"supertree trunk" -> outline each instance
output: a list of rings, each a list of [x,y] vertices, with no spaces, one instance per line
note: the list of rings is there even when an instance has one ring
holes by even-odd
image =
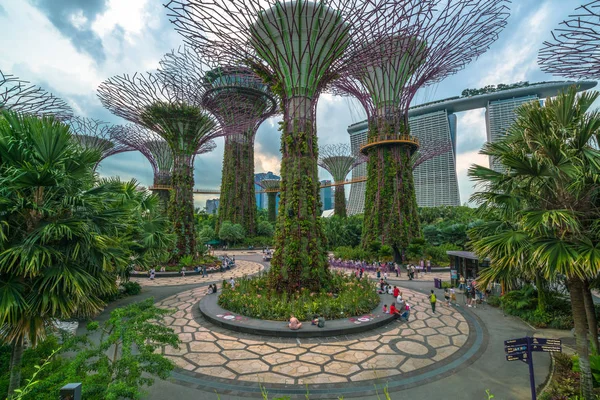
[[[345,190],[344,185],[340,185],[335,188],[334,209],[334,215],[345,218],[347,216]]]
[[[268,206],[268,220],[271,222],[275,222],[277,218],[276,205],[276,201],[277,193],[275,192],[269,192],[268,194],[267,192]]]
[[[159,200],[160,209],[166,214],[168,209],[168,206],[170,198],[170,189],[154,189],[152,193],[156,194]],[[158,186],[169,187],[171,186],[171,178],[170,174],[161,173],[163,174],[156,174],[154,180],[154,187]]]
[[[194,180],[192,162],[193,156],[177,155],[174,158],[174,165],[172,177],[172,186],[171,197],[169,205],[169,213],[177,239],[173,259],[178,260],[184,256],[190,255],[195,256],[196,250],[196,243],[193,192]]]
[[[311,99],[304,97],[293,97],[285,109],[282,133],[281,193],[275,238],[275,254],[271,263],[270,284],[274,289],[292,291],[301,288],[317,291],[330,280],[325,245],[325,240],[319,214],[319,193],[320,187],[317,164],[318,151],[316,132],[314,128],[314,111]]]
[[[421,237],[411,160],[412,151],[409,145],[395,144],[386,146],[378,146],[369,150],[369,159],[367,169],[367,177],[364,222],[362,244],[363,248],[368,248],[372,242],[378,242],[392,247],[396,263],[401,261],[401,255],[408,246],[413,238]],[[370,124],[369,138],[375,138],[379,136],[378,132],[386,132],[393,131],[389,125],[382,123],[379,127],[374,124]]]
[[[235,224],[241,224],[247,235],[254,236],[256,231],[256,204],[254,180],[254,149],[252,141],[242,140],[229,140],[228,138],[224,152],[221,191],[218,222],[219,226],[224,221],[229,221]]]

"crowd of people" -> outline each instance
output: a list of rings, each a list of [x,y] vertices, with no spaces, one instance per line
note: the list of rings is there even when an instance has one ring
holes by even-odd
[[[388,274],[395,274],[396,277],[401,277],[403,268],[409,279],[409,281],[422,276],[426,271],[431,272],[431,264],[429,260],[422,260],[417,264],[400,265],[394,262],[381,262],[383,261],[369,263],[363,260],[344,260],[340,258],[329,257],[329,263],[331,267],[344,269],[352,271],[359,278],[361,278],[365,272],[376,273],[379,280],[383,274],[385,279],[387,279]]]

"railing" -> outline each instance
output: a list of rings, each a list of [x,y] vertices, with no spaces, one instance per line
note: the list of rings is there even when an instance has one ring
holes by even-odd
[[[367,143],[360,147],[360,151],[364,153],[365,150],[371,147],[379,146],[388,144],[392,144],[405,143],[414,146],[418,148],[420,144],[418,138],[410,135],[401,135],[396,134],[392,135],[386,135],[373,137],[368,139]]]
[[[343,181],[321,184],[320,188],[325,188],[329,187],[346,185],[356,183],[362,182],[366,182],[367,178],[366,176],[360,176],[362,177],[357,177]],[[220,194],[220,189],[194,189],[193,192],[195,194]],[[150,190],[170,190],[173,188],[168,185],[154,185],[147,188]],[[276,193],[280,192],[280,188],[274,189],[265,189],[255,192],[256,194],[269,193]]]

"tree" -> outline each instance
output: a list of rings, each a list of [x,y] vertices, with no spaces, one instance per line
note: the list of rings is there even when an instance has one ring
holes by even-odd
[[[235,243],[244,239],[244,232],[243,227],[239,224],[233,224],[229,221],[224,221],[221,226],[219,232],[219,238],[224,241],[228,243]]]
[[[133,203],[122,198],[123,186],[120,182],[105,182],[94,187],[93,167],[101,155],[95,151],[82,149],[73,139],[67,126],[50,117],[37,118],[4,111],[0,120],[0,342],[12,345],[10,393],[20,385],[19,365],[22,358],[25,338],[35,346],[55,319],[91,316],[104,307],[102,298],[117,291],[116,277],[125,275],[131,253],[125,234],[119,233],[129,231],[128,221],[134,210]]]
[[[167,379],[174,367],[173,363],[163,355],[156,351],[162,347],[169,345],[177,348],[180,342],[178,337],[172,329],[161,324],[165,315],[173,314],[174,310],[161,309],[153,305],[153,299],[149,298],[141,302],[132,304],[112,311],[108,320],[101,325],[96,322],[88,323],[88,331],[92,333],[100,331],[100,340],[94,341],[87,336],[71,338],[62,345],[61,352],[68,355],[55,361],[61,366],[37,383],[25,399],[49,400],[57,398],[60,388],[65,384],[71,382],[82,382],[83,396],[87,400],[139,399],[143,394],[141,387],[153,385],[155,375],[162,379]],[[69,359],[69,354],[76,353]]]
[[[261,221],[258,223],[257,230],[257,234],[260,236],[272,237],[274,233],[274,229],[272,224],[267,221]]]
[[[581,372],[581,391],[585,399],[592,399],[592,379],[589,357],[588,332],[584,288],[588,279],[596,277],[600,270],[600,151],[593,144],[600,131],[600,113],[588,109],[599,96],[598,92],[586,92],[577,97],[575,86],[553,100],[548,99],[544,108],[537,102],[526,104],[517,110],[517,119],[503,140],[485,145],[482,153],[494,157],[503,164],[505,171],[494,171],[481,166],[473,166],[468,174],[479,183],[481,190],[473,195],[472,199],[481,205],[480,212],[499,216],[496,220],[487,222],[471,230],[474,250],[481,256],[491,258],[491,266],[480,280],[483,284],[494,279],[499,279],[523,270],[550,280],[560,274],[566,276],[570,294]]]

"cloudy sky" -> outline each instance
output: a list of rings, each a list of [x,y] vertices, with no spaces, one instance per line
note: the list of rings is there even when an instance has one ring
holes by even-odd
[[[183,42],[170,23],[162,0],[0,0],[0,70],[37,84],[68,101],[79,115],[119,124],[125,122],[103,108],[96,95],[96,87],[110,76],[155,69],[162,55]],[[513,0],[508,25],[489,51],[462,71],[417,95],[415,104],[458,95],[464,88],[476,88],[491,84],[510,83],[527,80],[531,82],[561,79],[542,73],[536,63],[537,52],[543,41],[551,38],[550,31],[578,6],[590,0]],[[457,170],[462,203],[466,202],[473,189],[465,173],[472,163],[487,165],[487,159],[477,153],[485,140],[484,110],[474,110],[458,114],[458,137]],[[346,126],[364,119],[364,114],[353,100],[325,95],[320,99],[317,114],[317,124],[320,143],[349,142]],[[101,175],[118,175],[125,179],[135,178],[145,185],[152,184],[152,171],[149,163],[139,153],[127,153],[111,157],[102,162],[98,170]],[[279,171],[279,135],[277,131],[277,120],[271,118],[262,125],[257,133],[255,166],[256,172]],[[218,139],[216,151],[196,158],[195,179],[197,188],[219,188],[224,139]],[[197,205],[203,206],[207,196],[197,195]],[[329,179],[327,172],[320,170],[321,179]]]

